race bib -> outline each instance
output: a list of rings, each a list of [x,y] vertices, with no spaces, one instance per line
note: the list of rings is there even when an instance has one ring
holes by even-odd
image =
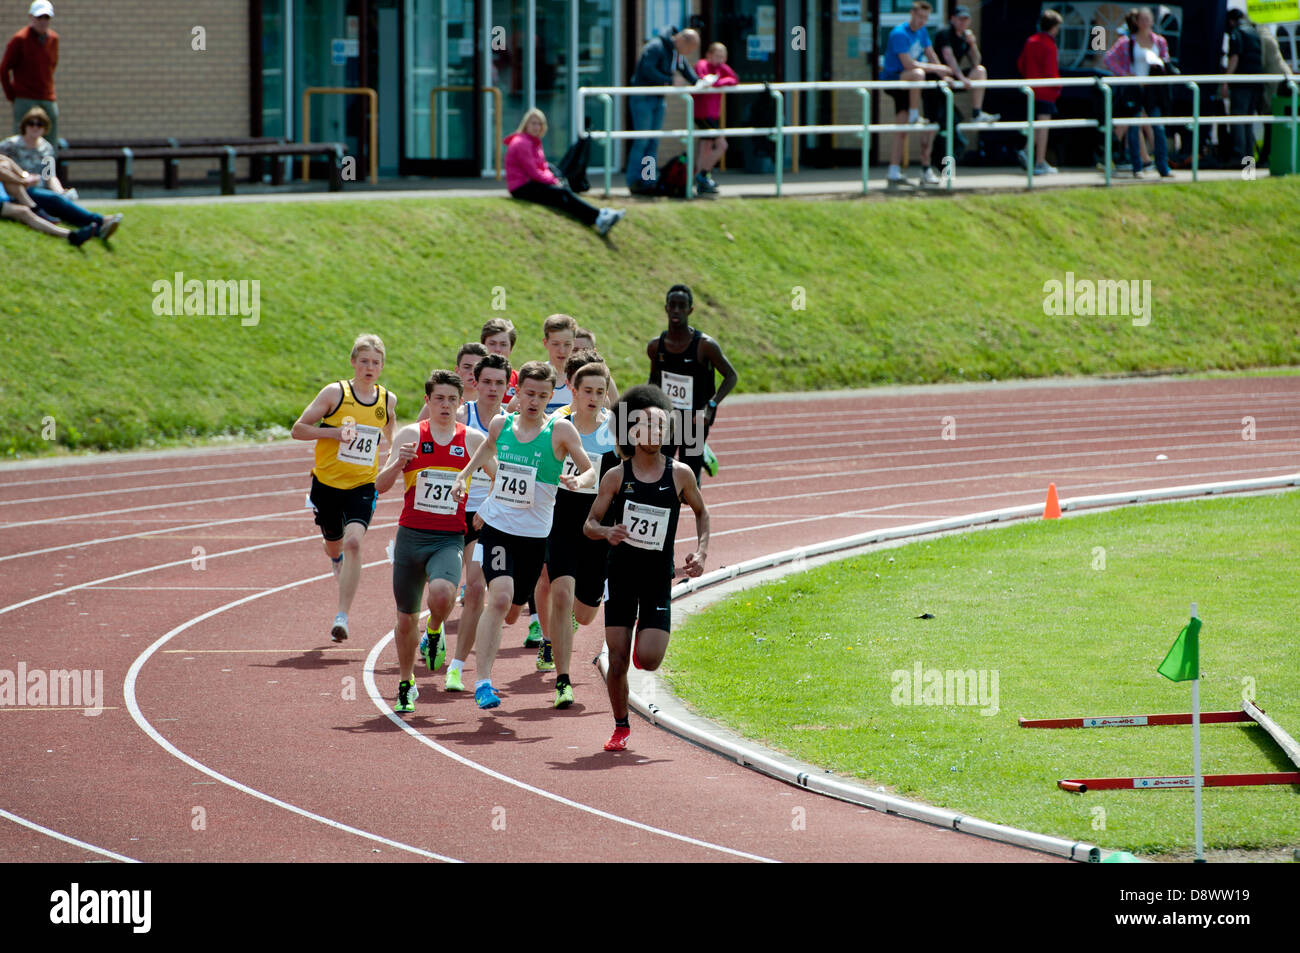
[[[419,472],[415,487],[414,506],[416,510],[437,515],[457,515],[459,505],[451,493],[458,474],[454,471],[435,469],[424,469]]]
[[[672,403],[674,408],[689,411],[693,409],[693,377],[663,371],[661,375],[661,388]]]
[[[499,461],[494,486],[495,499],[503,505],[519,509],[531,507],[534,501],[534,491],[537,471],[535,467]]]
[[[637,548],[655,551],[662,551],[665,545],[670,515],[670,510],[638,503],[627,500],[624,505],[623,523],[630,533],[623,543]]]
[[[337,458],[343,462],[368,467],[376,466],[381,428],[358,424],[353,427],[355,432],[349,442],[340,441],[338,445]]]
[[[563,466],[562,476],[563,475],[578,479],[580,475],[572,458],[566,457]],[[582,493],[592,495],[597,495],[597,487],[594,485],[588,488],[580,488],[574,492]]]

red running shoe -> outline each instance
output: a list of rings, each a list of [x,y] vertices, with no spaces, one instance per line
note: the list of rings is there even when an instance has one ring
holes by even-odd
[[[604,750],[614,752],[626,750],[628,740],[630,733],[630,727],[625,727],[619,726],[615,728],[612,737],[604,744]]]

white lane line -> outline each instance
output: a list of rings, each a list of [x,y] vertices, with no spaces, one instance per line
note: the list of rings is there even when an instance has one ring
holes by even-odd
[[[452,863],[461,862],[456,859],[374,834],[304,809],[237,781],[201,763],[178,749],[159,733],[141,712],[136,696],[135,688],[139,673],[152,655],[174,637],[193,626],[225,611],[267,596],[323,579],[331,578],[331,573],[299,580],[233,601],[194,617],[167,632],[141,653],[134,661],[125,679],[124,696],[127,708],[136,724],[163,749],[192,768],[228,786],[290,812],[341,831],[427,858]],[[364,569],[388,563],[386,559],[362,565]]]
[[[284,465],[295,461],[291,458],[241,461],[233,463],[210,464],[179,467],[109,471],[73,476],[46,476],[38,479],[17,481],[8,481],[0,480],[0,489],[30,485],[47,485],[53,483],[80,482],[96,480],[147,476],[177,472],[190,473],[198,471],[278,465]],[[309,454],[302,458],[304,463],[310,464],[311,456]],[[101,459],[98,463],[114,463],[118,461],[105,461]],[[206,451],[198,451],[197,456]]]
[[[0,506],[41,503],[52,501],[99,497],[140,492],[163,492],[172,490],[221,485],[232,483],[249,483],[267,480],[295,478],[301,481],[302,469],[296,469],[282,473],[264,474],[253,476],[241,476],[214,480],[183,482],[126,487],[18,499],[0,500]]]
[[[0,608],[0,615],[52,598],[72,592],[94,587],[102,584],[178,566],[188,565],[193,561],[191,557],[129,571],[67,587],[29,598]],[[319,533],[313,535],[291,538],[218,552],[206,554],[205,559],[209,560],[300,542],[315,540],[320,538]],[[396,527],[396,522],[387,524],[372,524],[370,531]]]
[[[463,765],[497,780],[580,811],[654,834],[745,859],[768,863],[780,863],[773,859],[712,843],[652,826],[572,800],[501,773],[441,745],[417,731],[394,713],[379,693],[374,677],[374,667],[379,655],[394,637],[391,629],[372,649],[365,662],[363,676],[369,696],[381,713],[407,733],[434,750]]]
[[[141,863],[138,860],[107,850],[58,832],[21,817],[6,810],[0,808],[0,816],[13,822],[55,839],[98,854],[123,863]]]
[[[0,562],[46,554],[54,552],[157,535],[233,524],[237,523],[305,516],[307,512],[305,508],[270,514],[249,516],[184,525],[173,526],[110,537],[103,537],[81,542],[70,543],[19,553],[0,556]]]
[[[266,587],[238,586],[91,586],[86,589],[98,591],[105,590],[128,591],[253,591],[259,592],[264,591]]]

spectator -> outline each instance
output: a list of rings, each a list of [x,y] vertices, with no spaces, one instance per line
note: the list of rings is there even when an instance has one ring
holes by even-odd
[[[899,24],[890,32],[881,79],[888,81],[924,81],[927,76],[948,77],[953,74],[949,66],[940,63],[925,26],[932,8],[926,0],[916,0],[912,6],[908,22]],[[900,124],[923,124],[928,122],[920,113],[921,89],[886,90],[895,103],[895,121]],[[940,179],[930,163],[934,132],[922,132],[920,157],[923,170],[922,184],[937,185]],[[895,134],[891,150],[888,183],[893,186],[903,182],[901,163],[906,131]]]
[[[1262,47],[1262,69],[1265,74],[1283,74],[1289,79],[1294,77],[1282,53],[1272,27],[1259,31]],[[1260,155],[1261,164],[1265,164],[1270,160],[1273,124],[1265,124],[1264,129],[1264,139]],[[1265,100],[1264,107],[1267,112],[1274,96],[1285,91],[1283,81],[1275,84],[1265,84],[1264,91]]]
[[[574,194],[548,167],[541,139],[547,128],[545,113],[534,107],[525,113],[516,132],[504,139],[507,151],[504,163],[508,190],[514,198],[534,202],[556,208],[588,226],[593,226],[602,237],[623,217],[625,211],[606,208],[597,209]]]
[[[26,172],[6,157],[0,157],[0,219],[17,221],[44,234],[65,239],[75,247],[80,247],[97,233],[97,227],[91,223],[73,231],[63,228],[36,214],[34,202],[28,194],[26,188],[39,182],[39,177]]]
[[[9,158],[24,171],[38,177],[38,183],[28,186],[26,190],[41,215],[52,220],[57,219],[78,227],[92,225],[96,226],[96,235],[106,240],[115,232],[123,217],[120,213],[106,219],[75,204],[76,192],[64,188],[54,172],[54,150],[43,136],[49,125],[49,119],[41,107],[35,106],[21,120],[22,135],[9,137],[0,142],[0,154]]]
[[[700,79],[715,87],[737,85],[739,81],[736,72],[726,63],[727,49],[722,43],[716,42],[711,44],[704,59],[698,61],[695,70]],[[710,173],[727,149],[726,139],[720,136],[700,140],[698,148],[696,181],[697,191],[704,193],[717,193],[717,186]],[[694,116],[696,128],[719,130],[723,96],[716,94],[694,96]]]
[[[1058,78],[1060,74],[1056,41],[1063,19],[1059,12],[1049,9],[1042,12],[1039,22],[1039,30],[1027,39],[1017,61],[1017,67],[1022,78],[1029,79]],[[1061,86],[1034,87],[1034,119],[1049,119],[1057,114],[1056,102],[1061,92]],[[1041,126],[1034,129],[1035,175],[1053,174],[1059,171],[1045,162],[1049,128]],[[1029,159],[1022,149],[1018,154],[1021,165],[1027,167]]]
[[[699,50],[699,34],[692,29],[678,31],[674,26],[646,44],[638,60],[629,85],[651,87],[696,84],[699,80],[689,64]],[[633,193],[658,194],[656,170],[658,139],[630,139],[625,176],[628,188]],[[662,96],[636,95],[627,97],[634,130],[658,130],[662,126],[665,104]],[[649,165],[643,161],[646,157],[651,159]]]
[[[1153,76],[1168,75],[1171,71],[1167,41],[1153,30],[1154,18],[1150,8],[1135,9],[1126,14],[1128,33],[1119,37],[1105,56],[1105,66],[1118,76]],[[1120,86],[1123,115],[1132,117],[1147,116],[1155,119],[1163,114],[1168,94],[1168,86]],[[1166,133],[1162,124],[1153,128],[1155,165],[1161,177],[1168,178],[1174,176],[1169,166]],[[1128,126],[1127,138],[1128,150],[1135,178],[1141,177],[1143,161],[1140,148],[1141,126]]]
[[[34,106],[42,107],[50,118],[49,138],[57,148],[58,111],[54,83],[54,74],[58,61],[59,36],[49,27],[54,12],[52,4],[46,0],[36,0],[29,8],[29,25],[16,32],[10,40],[0,61],[0,81],[6,98],[13,103],[14,131],[21,134],[21,118]]]
[[[974,33],[970,30],[971,16],[969,8],[964,5],[956,5],[950,20],[950,25],[937,33],[932,44],[943,63],[949,67],[955,79],[971,92],[973,122],[998,122],[1000,114],[985,113],[982,108],[986,90],[982,87],[972,88],[971,80],[982,81],[988,78],[987,70],[982,64],[982,58]],[[965,71],[961,66],[962,59],[970,64]]]
[[[1257,74],[1263,72],[1262,42],[1254,25],[1240,9],[1228,10],[1226,21],[1229,36],[1227,74]],[[1256,115],[1262,111],[1263,83],[1223,83],[1220,88],[1220,98],[1230,103],[1230,113],[1234,116]],[[1233,154],[1239,163],[1254,157],[1254,123],[1237,123],[1232,125]]]

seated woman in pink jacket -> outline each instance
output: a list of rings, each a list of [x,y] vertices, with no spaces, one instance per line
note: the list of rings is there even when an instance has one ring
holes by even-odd
[[[710,45],[706,53],[706,57],[697,63],[696,72],[702,84],[717,87],[738,85],[738,75],[726,64],[727,50],[722,43],[715,42]],[[726,139],[721,136],[699,140],[696,168],[696,189],[702,193],[717,193],[717,185],[710,173],[727,149]],[[694,118],[696,128],[719,129],[722,95],[695,95],[694,100]]]
[[[580,198],[559,181],[548,167],[541,139],[547,128],[546,117],[540,109],[532,108],[525,113],[516,132],[504,139],[506,145],[505,168],[507,187],[513,197],[557,208],[588,226],[594,226],[602,237],[624,216],[625,211],[606,208],[597,209]]]

